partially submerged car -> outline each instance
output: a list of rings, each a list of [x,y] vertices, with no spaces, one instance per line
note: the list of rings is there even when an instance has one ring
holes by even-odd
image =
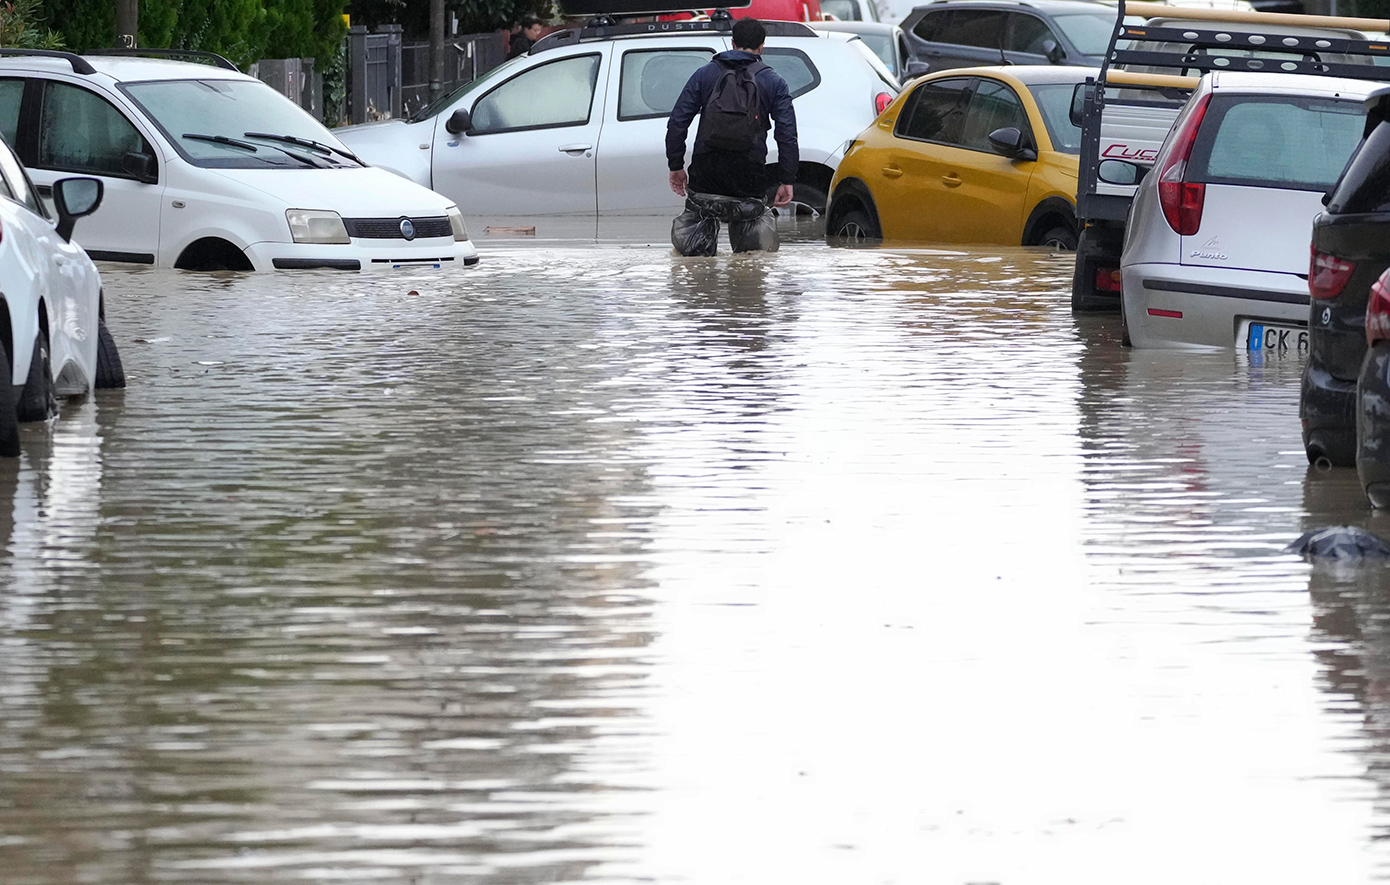
[[[219,57],[195,53],[211,65],[163,58],[88,56],[34,50],[0,49],[0,135],[13,144],[42,192],[64,175],[86,175],[103,182],[105,198],[100,209],[84,222],[82,240],[93,259],[199,270],[262,270],[322,268],[352,270],[464,266],[479,260],[458,207],[445,198],[360,161],[319,122],[279,93]]]
[[[1314,216],[1322,209],[1321,196],[1337,179],[1360,138],[1364,125],[1364,100],[1377,86],[1363,81],[1293,74],[1221,72],[1203,76],[1138,190],[1129,215],[1121,261],[1123,326],[1133,347],[1208,347],[1303,354],[1308,352],[1307,244]],[[1102,181],[1113,167],[1134,167],[1119,160],[1102,162]]]
[[[95,389],[124,387],[125,379],[118,351],[104,320],[105,308],[98,271],[84,251],[70,240],[76,219],[93,213],[102,202],[103,183],[93,178],[65,178],[52,185],[58,221],[51,219],[34,186],[8,144],[0,141],[0,324],[0,456],[12,457],[19,454],[18,423],[47,420],[57,413],[55,397],[83,395]]]
[[[684,201],[670,191],[664,141],[668,116],[689,77],[715,54],[730,49],[729,21],[675,21],[586,27],[558,32],[538,41],[529,54],[507,62],[423,109],[410,119],[341,128],[335,133],[357,156],[456,200],[473,216],[676,214]],[[797,113],[800,167],[793,200],[818,211],[824,209],[840,147],[879,113],[898,92],[898,83],[859,46],[824,38],[802,23],[770,21],[762,59],[787,80]],[[768,164],[776,166],[776,144],[769,139]]]
[[[1076,247],[1075,195],[1080,132],[1067,115],[1075,86],[1095,71],[1070,66],[1011,66],[948,70],[920,78],[850,145],[834,180],[825,233],[834,243],[874,239],[1012,245],[1045,245],[1065,250]]]

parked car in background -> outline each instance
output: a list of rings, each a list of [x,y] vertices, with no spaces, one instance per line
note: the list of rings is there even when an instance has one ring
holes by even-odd
[[[1098,66],[1104,56],[1114,24],[1114,8],[1086,0],[939,0],[913,9],[901,23],[914,60],[926,63],[929,72],[980,65],[1027,65],[1056,64]]]
[[[729,22],[681,21],[664,23],[655,35],[650,23],[563,31],[539,41],[527,56],[512,60],[429,106],[411,119],[336,129],[343,142],[364,159],[435,190],[481,216],[675,214],[684,202],[670,191],[664,144],[668,116],[688,78],[716,54],[730,48]],[[841,145],[871,122],[898,92],[897,82],[865,47],[825,38],[803,24],[771,21],[762,58],[788,82],[797,115],[801,167],[793,199],[818,211],[823,209]],[[776,144],[770,137],[768,164],[776,164]]]
[[[1222,71],[1202,76],[1136,194],[1128,221],[1121,260],[1123,321],[1128,340],[1136,347],[1216,347],[1300,355],[1308,350],[1307,245],[1314,216],[1320,211],[1322,194],[1335,182],[1359,140],[1364,124],[1364,100],[1377,86],[1363,81],[1297,75]]]
[[[895,79],[901,82],[905,76],[909,54],[905,34],[897,25],[872,21],[826,21],[814,24],[817,31],[856,36],[884,63]]]
[[[825,18],[846,22],[880,22],[881,18],[874,0],[822,0],[820,7]]]
[[[6,50],[0,61],[0,134],[13,144],[43,194],[61,177],[80,173],[102,181],[105,195],[101,208],[83,223],[82,241],[92,258],[197,270],[262,270],[308,268],[369,269],[464,266],[478,261],[458,208],[444,198],[359,161],[324,127],[281,94],[214,56],[215,65],[160,59]]]
[[[1379,390],[1384,376],[1385,327],[1383,301],[1372,298],[1372,287],[1390,265],[1390,122],[1390,89],[1382,88],[1369,97],[1361,142],[1325,200],[1325,209],[1312,221],[1308,289],[1312,297],[1306,318],[1309,326],[1309,351],[1302,378],[1300,409],[1305,449],[1310,462],[1325,458],[1338,467],[1359,463],[1358,424],[1383,421],[1383,405],[1377,407],[1372,394],[1357,408],[1358,378],[1369,392]],[[1377,463],[1387,454],[1378,445],[1372,449],[1363,445]],[[1384,429],[1369,423],[1365,431],[1379,441]],[[1371,356],[1367,355],[1368,337],[1376,342]],[[1368,310],[1369,302],[1375,302],[1375,322]],[[1372,500],[1385,493],[1378,489]],[[1368,467],[1363,479],[1375,468]]]
[[[9,145],[0,141],[0,299],[3,303],[3,323],[0,327],[0,456],[12,457],[19,454],[18,422],[46,420],[57,413],[55,397],[87,394],[97,388],[124,387],[125,380],[117,349],[104,320],[104,304],[98,270],[81,248],[70,241],[76,219],[91,214],[102,204],[103,184],[97,179],[72,177],[55,181],[53,188],[58,218],[56,225]]]
[[[1074,202],[1080,133],[1068,116],[1073,89],[1094,70],[1061,66],[1011,66],[953,70],[929,75],[909,84],[902,95],[852,143],[837,171],[827,214],[827,236],[833,241],[876,239],[1014,245],[1046,245],[1067,250],[1076,247]]]

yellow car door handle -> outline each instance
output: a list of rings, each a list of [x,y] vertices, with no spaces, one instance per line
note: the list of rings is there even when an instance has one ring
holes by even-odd
[[[958,187],[962,182],[962,180],[957,173],[952,172],[942,176],[941,181],[948,187]]]
[[[892,178],[897,178],[903,175],[903,171],[899,166],[889,164],[882,167],[882,173],[885,177]]]

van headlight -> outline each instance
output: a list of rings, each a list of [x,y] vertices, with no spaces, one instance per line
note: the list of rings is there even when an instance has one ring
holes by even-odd
[[[347,244],[351,242],[341,217],[335,212],[323,210],[288,209],[286,215],[293,242],[300,244]]]
[[[455,241],[468,241],[468,236],[463,217],[460,210],[455,206],[451,206],[446,211]]]

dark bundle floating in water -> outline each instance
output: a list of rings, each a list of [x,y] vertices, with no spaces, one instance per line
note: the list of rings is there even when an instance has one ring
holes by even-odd
[[[1354,526],[1337,526],[1306,532],[1285,548],[1285,552],[1293,552],[1309,558],[1358,559],[1390,559],[1390,545],[1375,534]]]

